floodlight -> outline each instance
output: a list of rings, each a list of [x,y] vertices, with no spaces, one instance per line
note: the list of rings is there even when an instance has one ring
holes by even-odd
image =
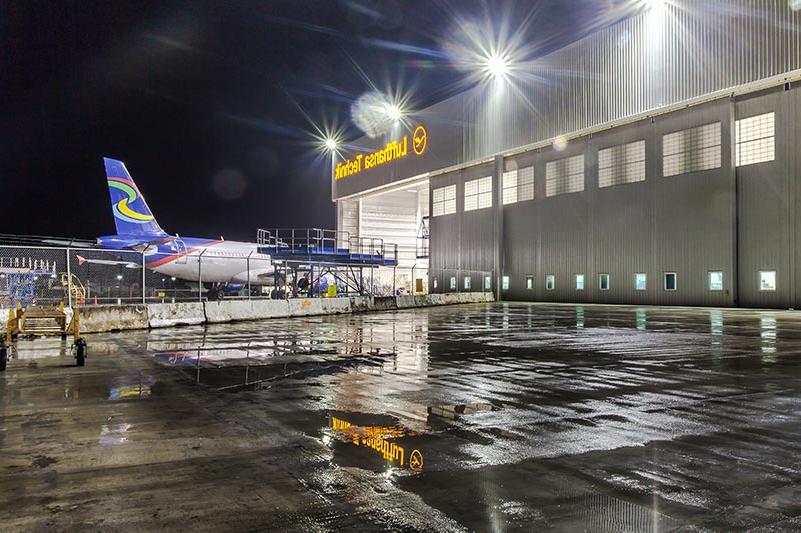
[[[494,54],[487,58],[484,66],[487,74],[491,77],[496,78],[500,78],[505,77],[509,69],[509,64],[507,59],[498,54]]]
[[[324,144],[326,149],[332,152],[336,151],[338,146],[336,139],[330,137],[325,139]]]
[[[394,122],[398,122],[403,116],[403,112],[400,107],[394,104],[388,104],[385,110],[390,119]]]

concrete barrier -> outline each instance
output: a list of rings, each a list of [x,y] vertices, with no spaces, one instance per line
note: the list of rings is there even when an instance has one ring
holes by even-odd
[[[494,301],[493,293],[451,293],[453,294],[406,295],[394,297],[365,297],[276,300],[227,300],[201,303],[151,304],[144,306],[95,306],[81,307],[81,331],[85,333],[167,327],[179,325],[191,325],[207,323],[217,323],[297,316],[321,315],[373,311],[405,309],[465,303],[490,302]],[[0,309],[0,317],[7,317],[8,309]]]
[[[375,310],[373,298],[369,296],[360,296],[356,297],[349,297],[350,303],[351,312],[363,312]]]
[[[338,314],[351,313],[351,303],[350,298],[340,297],[335,298],[325,298],[321,300],[322,314]]]
[[[463,303],[460,294],[462,293],[448,293],[443,295],[443,305],[450,305]]]
[[[233,321],[252,320],[285,317],[289,316],[289,308],[286,300],[224,300],[218,301],[206,302],[203,304],[207,323],[221,323]]]
[[[414,306],[417,307],[425,307],[429,306],[425,295],[416,295],[412,298],[414,298]]]
[[[388,297],[374,297],[374,310],[378,311],[387,310],[397,310],[397,301],[395,297],[390,296]]]
[[[396,296],[396,305],[397,309],[401,309],[412,308],[416,307],[415,296],[411,295]]]
[[[307,316],[323,314],[323,310],[322,299],[318,298],[313,298],[309,299],[294,299],[288,300],[288,312],[289,316]]]
[[[425,296],[426,306],[432,306],[445,305],[445,294],[430,294]]]
[[[119,330],[149,329],[147,306],[122,305],[124,306],[100,306],[80,307],[80,329],[81,333],[105,332]]]
[[[206,317],[203,303],[197,302],[190,303],[174,303],[152,304],[147,304],[148,319],[149,327],[154,328],[167,327],[179,325],[194,325],[206,323]]]

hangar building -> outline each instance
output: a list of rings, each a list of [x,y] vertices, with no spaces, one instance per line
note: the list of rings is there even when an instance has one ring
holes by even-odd
[[[338,154],[332,178],[338,228],[355,236],[378,237],[399,244],[401,266],[415,266],[427,275],[428,291],[441,292],[489,287],[503,300],[795,308],[801,304],[801,184],[797,184],[801,171],[801,36],[801,5],[783,0],[669,0],[531,62],[506,77],[488,78],[459,94],[413,114],[378,138],[360,138]],[[427,224],[429,253],[420,254],[417,237]]]

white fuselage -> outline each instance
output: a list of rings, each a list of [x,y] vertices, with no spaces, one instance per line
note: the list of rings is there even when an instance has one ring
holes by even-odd
[[[247,283],[264,285],[273,283],[274,268],[269,255],[258,253],[258,244],[232,241],[213,241],[209,244],[193,247],[188,242],[186,250],[178,253],[169,254],[162,251],[145,252],[148,269],[184,280],[217,283]]]

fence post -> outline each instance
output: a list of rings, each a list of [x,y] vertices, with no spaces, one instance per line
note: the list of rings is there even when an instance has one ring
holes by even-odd
[[[66,249],[66,271],[67,281],[68,303],[68,307],[72,307],[72,282],[71,277],[70,254],[70,249],[68,246]]]
[[[251,288],[250,267],[250,259],[253,252],[252,250],[248,255],[247,258],[247,284],[248,300],[252,299],[251,298]]]
[[[202,257],[206,250],[206,248],[199,253],[198,258],[198,301],[202,303]]]
[[[148,244],[142,252],[142,261],[141,265],[142,271],[142,304],[145,305],[146,303],[146,290],[145,286],[146,282],[145,256],[145,252],[149,246]]]

